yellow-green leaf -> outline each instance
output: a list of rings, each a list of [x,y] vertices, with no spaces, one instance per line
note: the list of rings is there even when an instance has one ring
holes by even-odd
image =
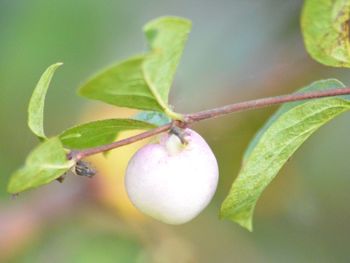
[[[127,130],[146,130],[157,127],[155,125],[142,121],[131,119],[109,119],[105,120],[101,120],[83,124],[73,127],[63,132],[59,137],[65,147],[73,149],[81,149],[99,146],[113,142],[116,138],[119,132]]]
[[[162,107],[152,93],[144,79],[142,71],[142,64],[145,57],[141,55],[126,60],[102,71],[83,84],[79,91],[79,94],[85,97],[118,106],[146,110],[163,111]]]
[[[155,97],[165,111],[172,117],[171,109],[168,106],[168,98],[170,89],[173,83],[175,73],[186,43],[188,35],[191,29],[191,21],[178,17],[162,17],[152,21],[145,25],[144,30],[147,39],[151,50],[150,54],[145,59],[143,65],[143,70],[145,79]]]
[[[13,194],[17,193],[46,184],[56,179],[70,169],[74,164],[74,162],[67,159],[65,151],[59,139],[55,137],[46,140],[35,148],[27,157],[24,167],[16,171],[11,177],[7,188],[8,192]]]
[[[252,141],[245,155],[239,175],[234,182],[230,191],[223,203],[221,209],[221,217],[232,220],[251,231],[253,212],[257,201],[264,190],[291,156],[302,144],[311,135],[320,127],[328,122],[340,114],[350,109],[350,96],[339,96],[284,104],[271,118]],[[339,88],[344,88],[343,84],[336,80],[331,79],[312,83],[310,86],[298,91],[303,92]]]
[[[28,110],[28,125],[34,134],[41,139],[45,139],[46,137],[44,131],[43,123],[44,115],[44,107],[46,94],[50,83],[54,73],[57,68],[63,64],[61,63],[56,63],[47,68],[45,72],[43,73],[36,86],[33,92],[29,103]]]
[[[301,23],[305,45],[308,52],[314,59],[323,64],[336,67],[350,67],[350,0],[306,0],[303,7]]]

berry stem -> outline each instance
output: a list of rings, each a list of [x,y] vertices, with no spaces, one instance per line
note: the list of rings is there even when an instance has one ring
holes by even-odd
[[[185,127],[192,123],[225,115],[236,112],[244,111],[261,108],[283,103],[297,101],[320,98],[344,95],[350,95],[350,87],[346,88],[343,88],[303,93],[298,93],[279,96],[274,97],[270,97],[236,103],[212,109],[184,115],[184,121],[179,121],[175,120],[172,122],[167,124],[131,137],[108,144],[92,148],[90,148],[78,151],[73,151],[68,154],[68,159],[80,160],[91,155],[104,152],[116,148],[156,135],[169,130],[174,126]]]

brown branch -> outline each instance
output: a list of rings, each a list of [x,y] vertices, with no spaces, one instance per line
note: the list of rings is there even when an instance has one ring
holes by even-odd
[[[169,130],[175,124],[171,123],[167,124],[153,129],[125,139],[121,140],[108,144],[92,148],[82,150],[78,151],[74,151],[70,152],[68,158],[71,159],[80,160],[84,158],[95,154],[100,153],[116,148],[133,143],[140,140],[150,137]]]
[[[100,146],[79,151],[72,151],[69,155],[70,159],[80,160],[88,156],[95,154],[100,153],[135,142],[170,130],[173,125],[184,127],[189,124],[203,120],[214,118],[231,113],[261,108],[278,104],[289,102],[320,98],[344,95],[350,95],[350,88],[340,88],[336,89],[292,94],[274,97],[270,97],[242,102],[232,104],[212,109],[190,114],[184,114],[184,122],[176,121],[139,134],[110,144]]]
[[[343,95],[350,95],[350,88],[339,88],[330,90],[318,91],[303,93],[298,93],[286,95],[265,98],[253,100],[232,104],[217,108],[186,115],[185,118],[185,122],[188,123],[200,121],[206,119],[214,118],[235,112],[243,111],[261,108],[287,102],[299,101],[311,99],[327,97]]]

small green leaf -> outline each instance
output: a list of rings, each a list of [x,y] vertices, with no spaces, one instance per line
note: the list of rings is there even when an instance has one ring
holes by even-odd
[[[301,23],[305,45],[308,52],[314,59],[323,64],[336,67],[350,67],[350,27],[349,23],[350,17],[350,1],[346,0],[306,0],[303,9]]]
[[[191,21],[178,17],[163,17],[154,20],[145,25],[144,30],[147,39],[151,48],[151,52],[144,61],[143,66],[144,77],[154,95],[167,114],[171,117],[177,118],[168,106],[168,98],[170,89],[173,81],[177,66],[179,62],[191,28]]]
[[[137,120],[129,119],[108,119],[106,120],[101,120],[79,125],[69,129],[63,132],[59,137],[65,147],[73,149],[81,149],[99,146],[113,142],[116,138],[119,132],[127,130],[138,130],[136,129],[145,130],[157,127],[152,124],[145,122]]]
[[[171,122],[171,120],[168,116],[164,114],[159,112],[149,111],[144,111],[137,114],[133,117],[133,119],[147,122],[156,126],[161,126],[167,124]]]
[[[271,118],[252,141],[246,152],[240,172],[233,184],[229,194],[224,201],[222,205],[220,214],[222,218],[231,219],[249,230],[252,230],[252,221],[253,211],[257,201],[263,191],[273,179],[278,172],[291,156],[302,144],[311,135],[320,127],[328,122],[340,114],[350,109],[350,96],[340,96],[327,98],[310,100],[301,102],[288,103],[282,106]],[[331,79],[313,83],[299,92],[339,88],[344,88],[343,84],[336,80]]]
[[[79,90],[79,94],[90,99],[98,100],[107,103],[118,106],[146,110],[163,111],[162,107],[152,93],[144,79],[142,71],[142,64],[145,56],[137,56],[124,61],[116,65],[110,67],[104,70],[86,82]]]
[[[55,137],[45,141],[35,148],[28,156],[24,167],[16,171],[11,177],[7,188],[8,192],[14,194],[49,183],[59,177],[71,168],[75,162],[67,160],[66,153],[59,139]]]
[[[47,68],[45,72],[42,75],[34,90],[29,103],[28,112],[28,125],[34,134],[41,139],[45,139],[46,137],[44,131],[43,125],[44,113],[44,107],[46,94],[51,80],[54,73],[57,68],[63,64],[61,63],[56,63]]]

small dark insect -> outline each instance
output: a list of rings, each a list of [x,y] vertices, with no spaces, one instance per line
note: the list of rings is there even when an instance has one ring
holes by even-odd
[[[74,168],[74,171],[76,175],[89,177],[93,177],[96,173],[96,171],[92,168],[91,168],[89,163],[81,160],[78,160]]]

